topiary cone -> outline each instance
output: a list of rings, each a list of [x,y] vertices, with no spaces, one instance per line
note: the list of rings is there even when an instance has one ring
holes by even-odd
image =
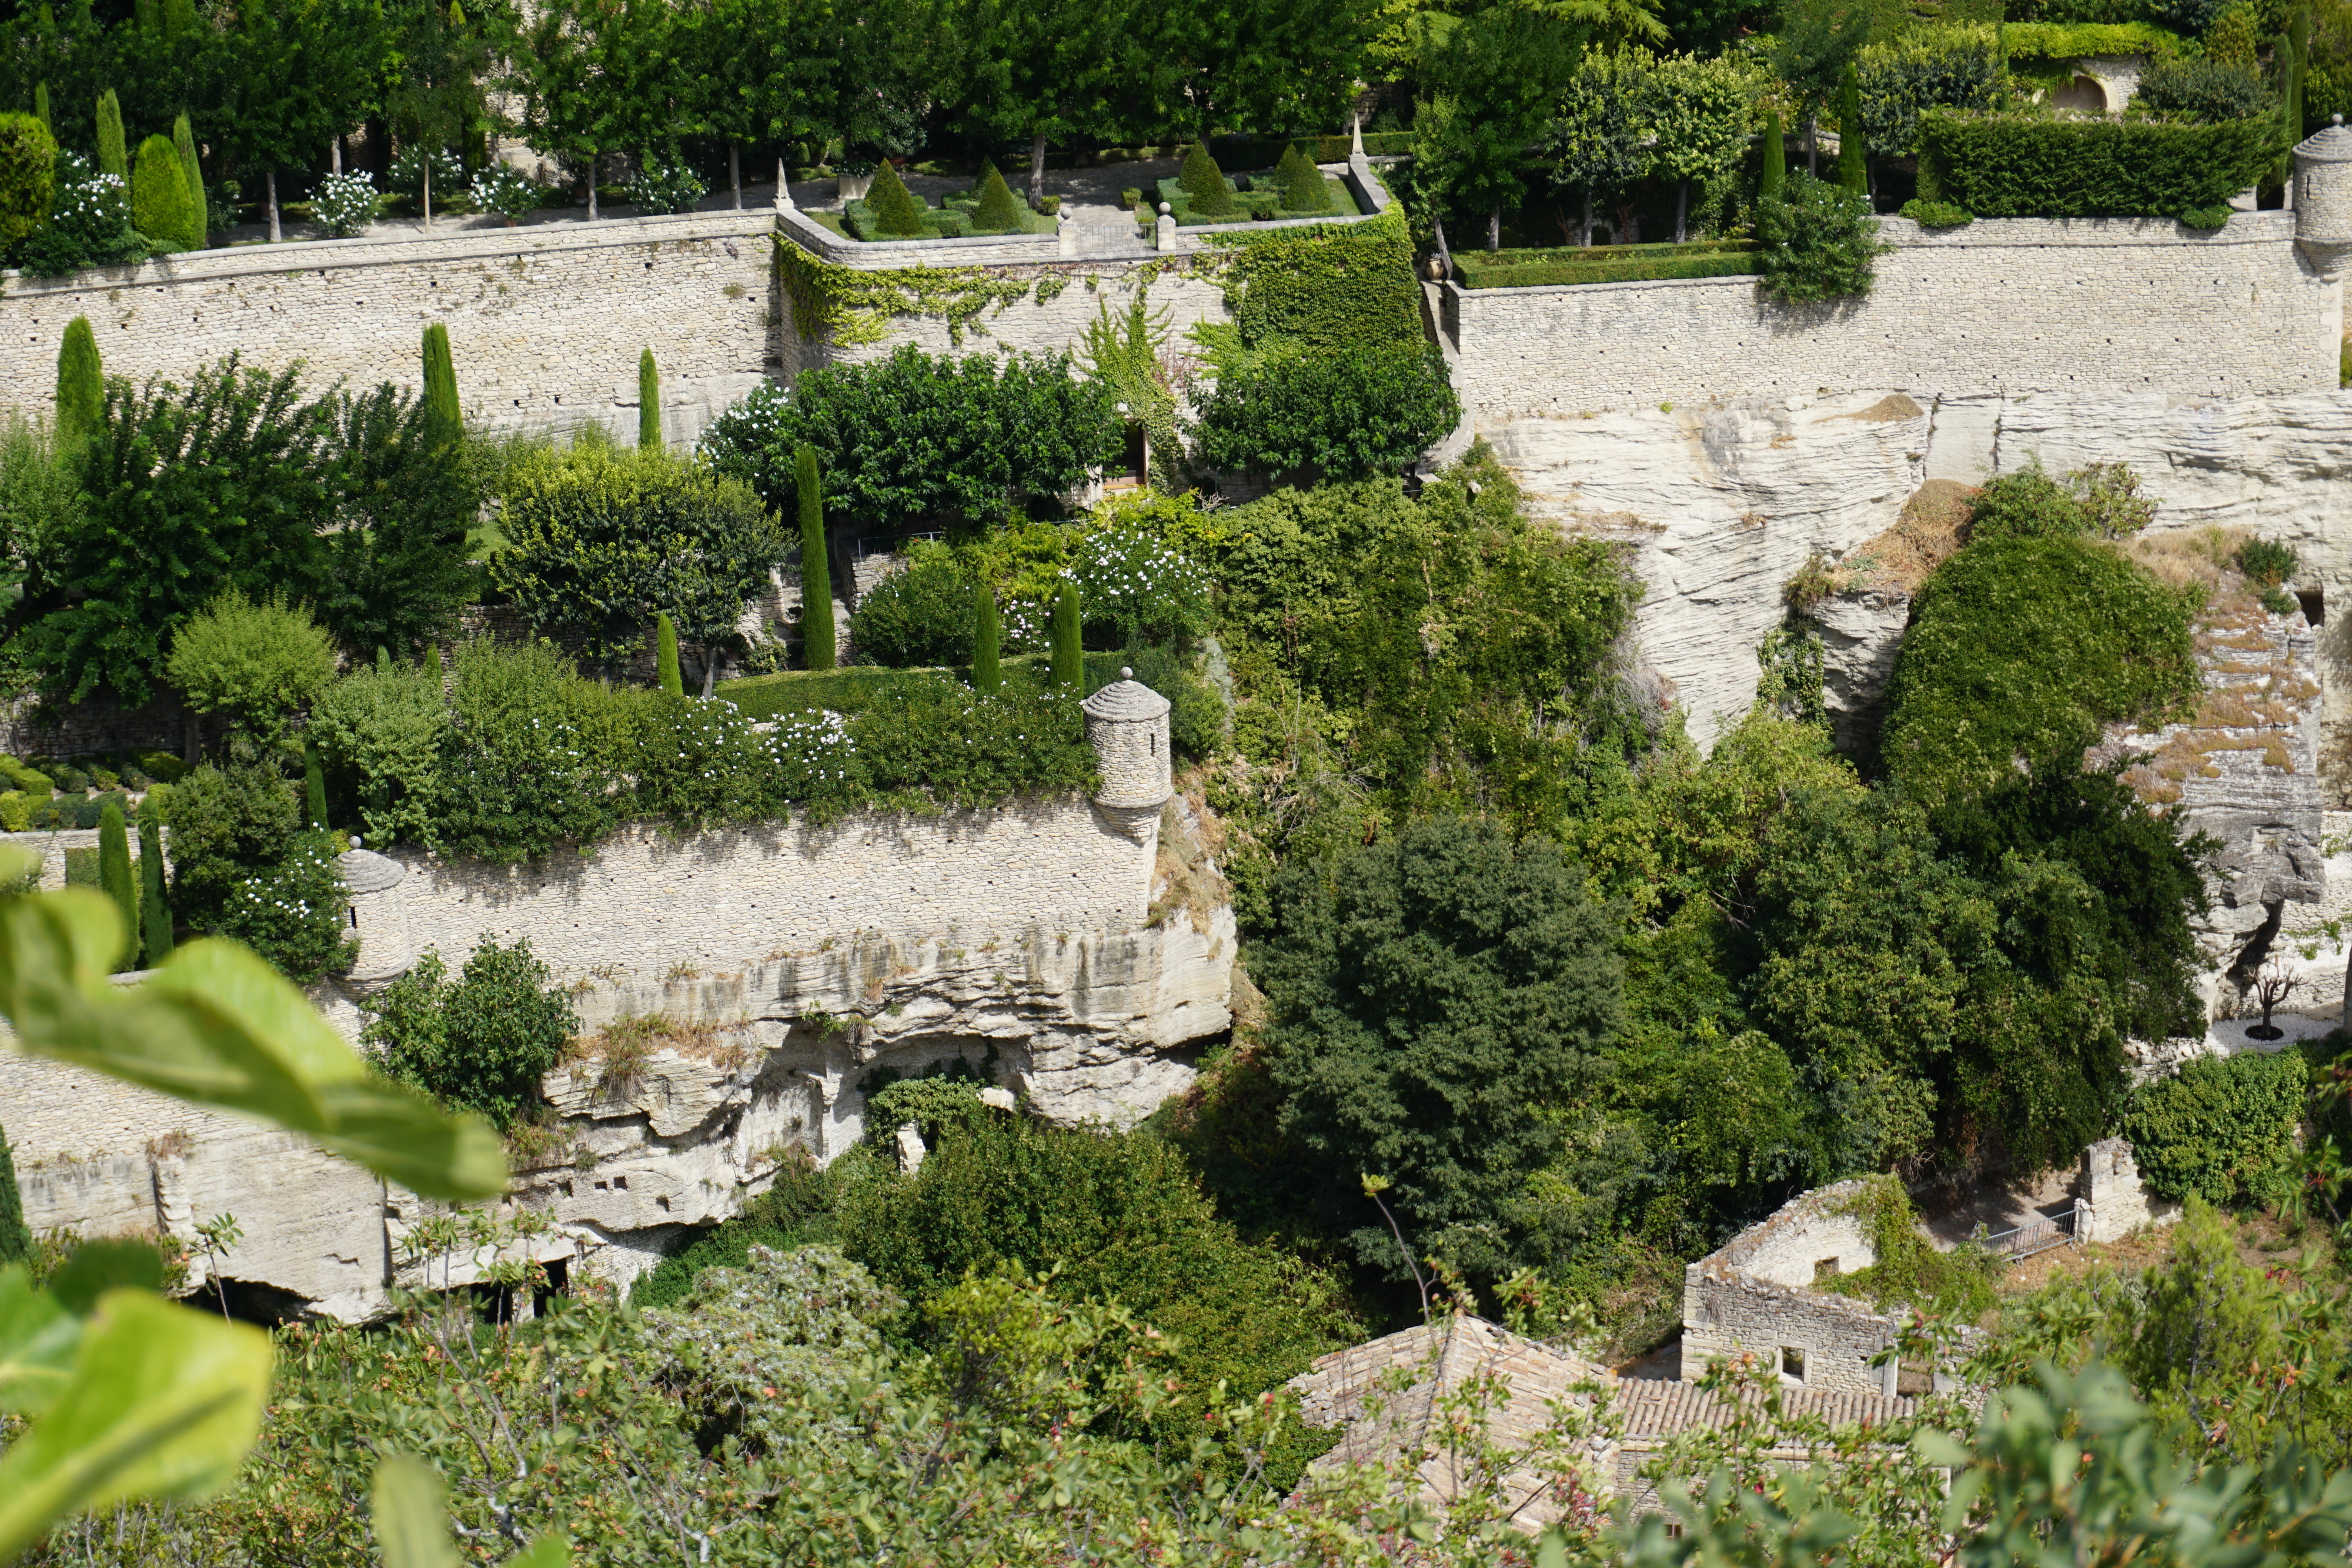
[[[975,692],[992,695],[1001,689],[1001,623],[994,591],[985,580],[976,583],[974,653],[972,668],[972,685]]]
[[[58,359],[56,398],[56,437],[61,455],[79,451],[100,434],[103,418],[104,388],[100,356],[88,317],[80,316],[69,322],[63,336]]]
[[[161,833],[161,814],[155,798],[151,795],[140,811],[141,864],[141,912],[143,933],[142,966],[152,968],[161,964],[173,950],[173,927],[165,892],[165,865]]]
[[[1022,210],[1001,174],[991,164],[986,172],[974,218],[975,232],[997,234],[1015,232],[1025,227]]]
[[[116,93],[110,88],[99,97],[96,110],[97,154],[100,172],[128,180],[129,167],[126,138]]]
[[[1205,215],[1223,215],[1234,211],[1234,202],[1221,170],[1202,141],[1196,141],[1188,152],[1179,176],[1179,186],[1186,194],[1193,212]]]
[[[1330,204],[1328,187],[1320,170],[1294,145],[1286,149],[1277,174],[1284,208],[1296,212],[1318,212],[1328,210]]]
[[[683,690],[677,635],[672,617],[665,611],[657,615],[656,656],[658,683],[663,691],[673,695],[683,695]]]
[[[128,968],[135,962],[141,949],[138,888],[133,879],[125,819],[120,805],[110,800],[103,808],[100,821],[99,865],[100,890],[115,905],[121,921],[121,944],[117,967]]]
[[[831,670],[836,666],[837,653],[831,580],[818,463],[814,448],[803,444],[796,449],[795,464],[802,551],[803,622],[805,667],[812,670]]]
[[[184,113],[174,119],[173,141],[183,163],[193,208],[193,220],[186,235],[188,249],[201,249],[206,246],[210,227],[208,212],[199,159],[188,117]]]
[[[190,249],[185,236],[197,221],[195,210],[187,190],[185,168],[174,141],[163,136],[150,136],[141,144],[131,180],[131,208],[133,226],[152,242],[167,251]]]
[[[919,237],[924,233],[919,206],[890,162],[886,159],[877,170],[866,198],[866,206],[879,232],[889,235]]]

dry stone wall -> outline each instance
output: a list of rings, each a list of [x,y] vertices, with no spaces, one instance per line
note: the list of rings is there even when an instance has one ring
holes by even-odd
[[[755,211],[461,231],[439,237],[303,242],[195,253],[55,280],[8,274],[0,305],[0,340],[15,345],[0,375],[0,406],[45,410],[53,393],[56,351],[67,323],[88,315],[110,373],[178,378],[234,351],[268,369],[302,361],[313,383],[421,387],[421,331],[433,320],[447,326],[466,413],[493,427],[600,425],[634,434],[639,352],[651,347],[662,371],[665,432],[672,442],[690,441],[710,416],[764,379],[778,354],[770,213]]]
[[[1474,422],[1689,401],[1869,387],[1932,393],[2116,388],[2206,397],[2298,394],[2334,388],[2343,311],[2338,287],[2315,271],[2295,248],[2293,214],[2239,214],[2223,230],[2201,236],[2164,219],[1981,220],[1958,230],[1928,232],[1899,217],[1881,220],[1882,235],[1895,249],[1879,259],[1874,288],[1863,299],[1798,308],[1769,302],[1750,277],[1442,291],[1442,326],[1458,350],[1457,388]]]
[[[1834,1277],[1871,1266],[1876,1256],[1859,1218],[1844,1211],[1869,1186],[1864,1179],[1820,1188],[1798,1197],[1708,1257],[1685,1266],[1681,1367],[1685,1381],[1696,1381],[1717,1358],[1749,1354],[1790,1384],[1819,1391],[1891,1396],[1896,1392],[1897,1365],[1872,1366],[1871,1359],[1894,1342],[1899,1323],[1865,1303],[1832,1293]]]

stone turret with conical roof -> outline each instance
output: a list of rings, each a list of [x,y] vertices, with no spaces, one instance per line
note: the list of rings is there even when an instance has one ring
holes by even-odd
[[[2332,122],[2294,147],[2295,186],[2294,195],[2296,239],[2299,247],[2326,278],[2339,277],[2352,253],[2352,129],[2345,126],[2341,114],[2332,116]]]
[[[1132,669],[1122,668],[1119,680],[1106,685],[1082,703],[1089,742],[1097,756],[1101,787],[1094,800],[1097,807],[1118,822],[1129,837],[1142,842],[1156,825],[1160,809],[1172,793],[1170,746],[1170,700],[1132,678]]]
[[[352,837],[352,848],[337,857],[337,867],[350,903],[351,932],[360,939],[360,953],[348,978],[362,984],[387,981],[405,972],[415,961],[405,908],[398,892],[407,870],[399,862],[365,849],[360,835]]]

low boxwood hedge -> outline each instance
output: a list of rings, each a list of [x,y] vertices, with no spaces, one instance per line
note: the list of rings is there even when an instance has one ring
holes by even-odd
[[[1167,203],[1180,226],[1297,218],[1341,218],[1360,215],[1360,204],[1345,181],[1326,174],[1325,180],[1330,197],[1328,205],[1321,211],[1307,212],[1285,208],[1271,172],[1226,178],[1227,188],[1233,193],[1235,211],[1223,216],[1194,214],[1189,197],[1174,177],[1158,180],[1153,203]]]
[[[1572,285],[1749,275],[1759,271],[1759,245],[1754,240],[1727,239],[1698,242],[1586,248],[1571,247],[1487,253],[1456,253],[1455,261],[1464,287],[1483,288]]]

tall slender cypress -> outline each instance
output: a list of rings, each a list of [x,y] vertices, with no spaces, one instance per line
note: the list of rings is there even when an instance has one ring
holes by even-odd
[[[463,423],[454,371],[454,360],[446,325],[436,321],[425,328],[423,338],[424,389],[427,440],[431,446],[444,450],[454,448],[463,437]]]
[[[973,690],[981,695],[993,695],[1001,689],[1001,622],[994,591],[984,580],[976,584],[974,654],[971,672]]]
[[[639,393],[638,445],[642,448],[657,448],[662,446],[660,394],[657,365],[649,347],[642,351],[638,371]]]
[[[118,99],[114,89],[109,89],[99,97],[96,111],[97,152],[100,172],[128,180],[130,174],[128,147]]]
[[[52,118],[47,83],[42,82],[36,85],[33,112],[36,118],[54,135],[55,129]]]
[[[0,1268],[24,1261],[30,1252],[32,1237],[23,1217],[21,1198],[13,1166],[13,1154],[4,1131],[0,1129]]]
[[[832,585],[817,456],[813,447],[803,444],[797,448],[795,462],[802,546],[803,622],[805,666],[813,671],[836,668],[837,653]]]
[[[88,317],[79,315],[66,328],[58,352],[56,395],[56,438],[61,455],[77,452],[98,434],[103,423],[103,366]]]
[[[314,738],[306,733],[303,738],[305,807],[308,828],[322,831],[329,827],[328,813],[320,757]]]
[[[1786,172],[1785,137],[1780,111],[1776,107],[1768,112],[1762,141],[1758,197],[1759,204],[1783,201]]]
[[[174,118],[173,141],[183,164],[193,207],[194,220],[190,230],[189,249],[204,248],[207,242],[211,225],[201,167],[188,117],[184,113]]]
[[[143,931],[143,966],[152,969],[170,956],[173,946],[173,927],[165,892],[165,864],[162,841],[160,808],[151,795],[140,811],[142,916]]]
[[[1076,689],[1083,685],[1084,674],[1079,594],[1076,583],[1065,578],[1055,593],[1051,631],[1051,683],[1056,688]]]
[[[666,611],[657,615],[656,656],[658,682],[662,691],[674,695],[683,695],[683,689],[677,634],[672,618]]]
[[[1856,194],[1867,195],[1867,172],[1864,131],[1862,123],[1857,65],[1851,60],[1846,65],[1839,99],[1839,123],[1840,149],[1838,165],[1838,183]]]
[[[133,876],[125,821],[120,805],[110,800],[103,808],[100,821],[99,867],[100,890],[114,903],[122,923],[118,967],[127,967],[135,962],[141,948],[138,891]]]

